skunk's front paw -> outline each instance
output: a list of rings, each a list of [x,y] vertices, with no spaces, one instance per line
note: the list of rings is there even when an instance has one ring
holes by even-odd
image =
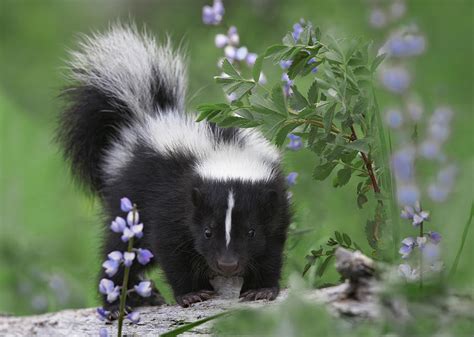
[[[279,288],[277,287],[273,287],[269,288],[266,288],[252,289],[244,292],[240,294],[241,301],[245,301],[266,300],[271,300],[269,301],[276,299],[279,293]]]
[[[200,291],[192,292],[187,294],[176,296],[176,300],[179,305],[183,307],[189,307],[191,304],[208,300],[215,294],[215,292],[210,290],[198,290]]]

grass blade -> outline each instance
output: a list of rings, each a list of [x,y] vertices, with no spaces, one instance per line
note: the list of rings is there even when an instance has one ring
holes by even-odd
[[[229,312],[224,312],[215,315],[198,320],[184,325],[160,335],[160,337],[172,337],[177,336],[181,334],[207,322],[218,318],[224,315],[229,314]]]
[[[469,228],[472,222],[472,220],[474,216],[474,201],[471,205],[470,215],[464,227],[460,246],[459,247],[454,261],[449,273],[449,278],[452,278],[453,276],[456,272],[462,251],[465,243]]]

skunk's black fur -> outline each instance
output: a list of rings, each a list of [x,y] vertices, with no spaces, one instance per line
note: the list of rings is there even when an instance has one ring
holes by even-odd
[[[136,241],[136,246],[151,250],[155,257],[146,268],[158,265],[162,268],[173,290],[177,302],[184,306],[209,298],[213,289],[209,281],[215,275],[241,275],[244,279],[241,295],[246,300],[273,299],[278,295],[283,249],[290,217],[285,180],[280,167],[279,152],[256,131],[235,129],[222,129],[212,124],[194,122],[194,117],[184,113],[186,80],[184,63],[179,54],[171,49],[169,45],[159,46],[147,34],[139,34],[134,28],[114,27],[104,34],[83,39],[80,52],[72,53],[70,65],[73,85],[63,92],[70,106],[62,112],[59,119],[58,137],[66,159],[70,162],[73,172],[78,179],[99,195],[107,218],[103,251],[104,255],[115,250],[126,251],[126,244],[120,240],[120,235],[107,229],[116,215],[122,215],[119,206],[121,197],[126,196],[139,206],[140,219],[144,224],[144,237]],[[127,302],[130,306],[163,304],[159,291],[155,288],[152,297],[141,299],[132,295]],[[137,283],[145,271],[145,266],[134,263],[131,272],[130,287]],[[121,284],[122,271],[112,278],[115,284]],[[115,309],[117,304],[104,302],[106,308]]]

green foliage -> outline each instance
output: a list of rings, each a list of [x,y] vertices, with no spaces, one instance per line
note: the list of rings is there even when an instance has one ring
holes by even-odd
[[[324,247],[320,245],[320,248],[316,250],[311,250],[310,254],[306,256],[307,262],[303,270],[302,275],[305,276],[308,271],[314,266],[318,266],[315,272],[317,277],[322,277],[335,253],[336,249],[339,247],[341,247],[352,250],[357,250],[362,251],[361,247],[346,233],[342,233],[338,231],[334,231],[334,237],[330,237]]]
[[[370,44],[357,39],[338,39],[324,35],[307,22],[297,42],[289,32],[280,44],[270,46],[257,60],[252,73],[252,79],[245,78],[228,60],[224,60],[222,69],[225,75],[214,77],[226,93],[235,95],[231,103],[204,104],[199,106],[198,121],[207,120],[216,123],[222,127],[260,127],[279,148],[284,145],[289,133],[295,133],[305,141],[306,148],[314,154],[316,161],[312,175],[315,180],[323,181],[332,177],[332,185],[337,188],[344,186],[354,179],[359,180],[356,196],[357,205],[361,208],[369,201],[369,192],[374,191],[372,195],[377,201],[374,218],[368,221],[365,229],[367,240],[374,251],[374,256],[386,259],[388,246],[378,244],[387,224],[387,214],[382,199],[392,195],[391,186],[386,184],[382,187],[382,179],[390,175],[387,163],[387,152],[378,110],[373,90],[372,79],[375,71],[384,59],[384,55],[372,56]],[[264,59],[277,66],[282,61],[292,61],[287,73],[291,81],[291,94],[284,90],[285,82],[275,83],[270,91],[258,82]],[[306,93],[298,88],[297,81],[305,76],[313,79]],[[319,266],[319,273],[323,273],[332,256],[330,253]],[[319,256],[312,256],[315,262]],[[313,75],[316,65],[317,73]]]

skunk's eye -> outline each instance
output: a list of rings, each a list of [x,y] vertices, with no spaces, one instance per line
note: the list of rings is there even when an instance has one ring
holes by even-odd
[[[204,234],[207,239],[208,239],[212,236],[212,232],[209,228],[205,228]]]
[[[248,234],[249,237],[253,238],[255,235],[255,231],[254,229],[250,229],[247,234]]]

